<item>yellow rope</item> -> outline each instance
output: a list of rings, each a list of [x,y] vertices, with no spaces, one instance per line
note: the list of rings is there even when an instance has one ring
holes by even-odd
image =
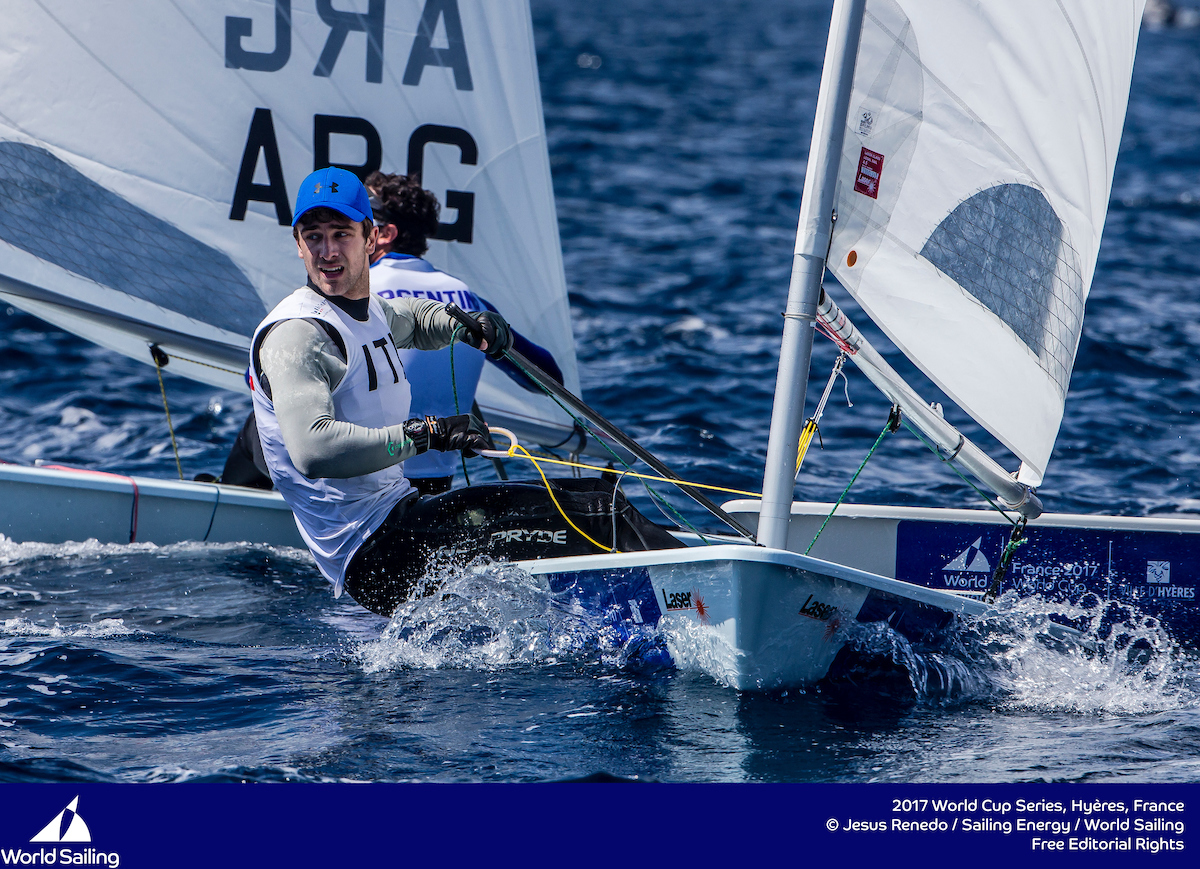
[[[654,475],[641,474],[632,471],[628,471],[623,475],[651,481],[669,483],[677,486],[704,489],[760,499],[762,494],[758,493],[711,485],[690,482]],[[542,462],[593,471],[606,472],[609,468],[543,457],[533,457],[524,447],[518,446],[508,448],[507,457],[526,457],[537,466],[538,462]],[[515,453],[518,448],[525,456],[520,456]]]
[[[798,473],[808,449],[817,430],[816,422],[811,418],[806,424],[799,439],[796,464],[796,473]]]
[[[181,465],[180,458],[172,423],[161,369],[157,358],[152,351],[152,358],[154,362],[159,381],[168,428],[176,462],[180,480],[184,479]]]
[[[514,445],[509,448],[508,453],[510,457],[516,457],[516,450],[520,450],[534,465],[542,479],[547,489],[549,495],[556,508],[568,524],[578,533],[594,545],[607,552],[613,552],[614,548],[600,543],[592,538],[574,524],[560,505],[554,495],[553,489],[536,459],[523,447],[519,445]]]

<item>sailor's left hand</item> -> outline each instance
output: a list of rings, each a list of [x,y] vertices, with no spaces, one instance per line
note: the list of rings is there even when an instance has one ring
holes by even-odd
[[[493,450],[495,446],[486,427],[480,419],[471,414],[462,414],[443,418],[427,418],[429,422],[429,449],[443,452],[460,451],[467,457],[477,456],[479,450],[486,449]]]

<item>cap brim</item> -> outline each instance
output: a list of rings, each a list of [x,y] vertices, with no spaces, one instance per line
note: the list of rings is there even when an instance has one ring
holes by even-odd
[[[324,208],[338,212],[356,222],[360,222],[364,220],[374,220],[370,214],[365,214],[347,205],[336,203],[321,203],[312,206],[306,209],[293,219],[293,227],[297,226],[306,214],[313,210]]]

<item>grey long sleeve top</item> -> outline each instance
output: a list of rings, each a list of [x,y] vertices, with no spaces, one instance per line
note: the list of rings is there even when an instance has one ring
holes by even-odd
[[[372,473],[408,459],[417,453],[414,443],[404,435],[402,425],[370,428],[335,418],[332,393],[347,371],[346,361],[325,330],[309,319],[288,319],[275,324],[260,346],[259,363],[266,379],[285,446],[294,466],[307,477],[347,478]],[[393,338],[398,348],[440,349],[452,343],[456,323],[436,301],[408,298],[380,299]]]

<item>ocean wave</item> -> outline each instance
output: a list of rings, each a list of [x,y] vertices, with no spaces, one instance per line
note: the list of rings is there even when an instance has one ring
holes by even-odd
[[[70,638],[102,638],[121,637],[147,634],[148,632],[126,626],[123,619],[102,619],[93,623],[69,625],[61,625],[56,621],[50,625],[39,624],[23,617],[16,617],[0,621],[0,636],[49,638],[53,639]]]
[[[313,563],[308,550],[293,547],[273,546],[248,542],[232,542],[216,543],[188,541],[164,545],[149,543],[102,543],[93,538],[84,541],[59,543],[17,542],[0,533],[0,566],[8,566],[41,559],[94,559],[151,553],[168,557],[209,556],[216,553],[264,552],[289,561]]]

